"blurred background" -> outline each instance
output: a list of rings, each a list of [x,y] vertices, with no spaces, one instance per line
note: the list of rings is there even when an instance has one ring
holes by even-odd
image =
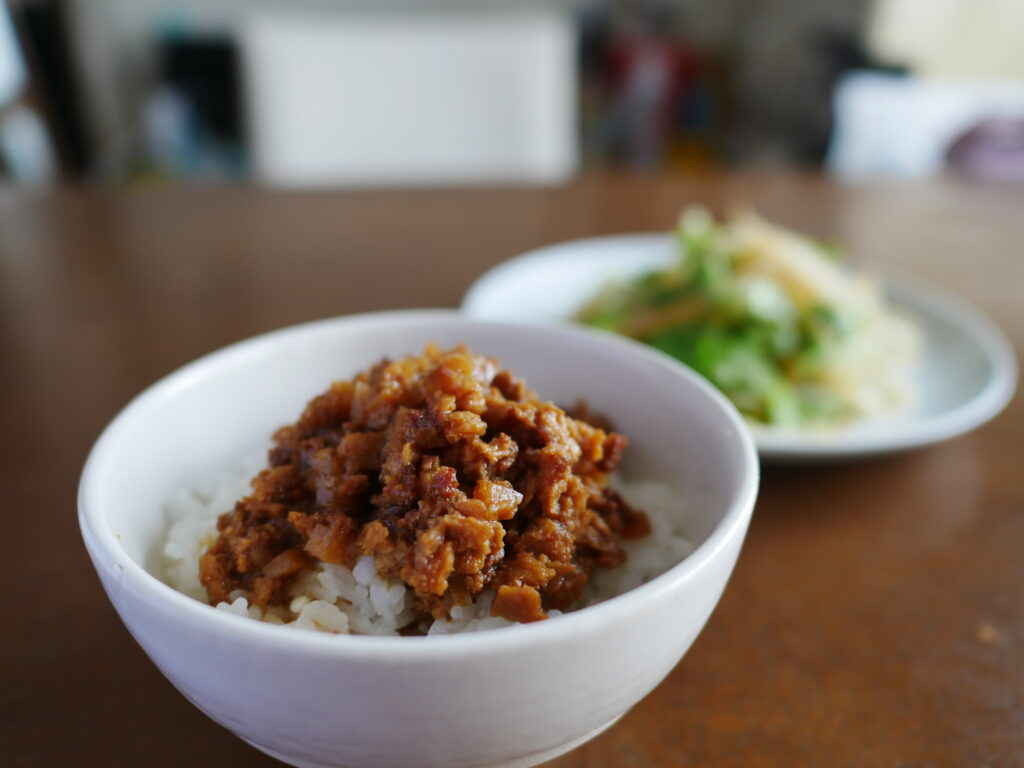
[[[37,188],[69,181],[123,184],[247,181],[282,187],[315,187],[561,183],[581,173],[617,172],[698,174],[712,168],[800,167],[823,170],[840,179],[917,178],[946,173],[1024,183],[1024,0],[578,0],[574,2],[375,0],[9,0],[0,7],[0,177]]]

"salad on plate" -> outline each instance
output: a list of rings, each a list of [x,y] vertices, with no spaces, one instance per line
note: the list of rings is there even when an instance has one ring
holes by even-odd
[[[679,254],[673,266],[608,285],[584,305],[575,318],[589,325],[621,333],[651,345],[688,365],[711,381],[754,423],[783,428],[825,428],[841,426],[855,420],[888,416],[907,410],[915,400],[915,376],[922,346],[920,329],[887,306],[880,284],[846,266],[839,250],[773,224],[747,210],[719,223],[703,207],[684,210],[673,238]]]

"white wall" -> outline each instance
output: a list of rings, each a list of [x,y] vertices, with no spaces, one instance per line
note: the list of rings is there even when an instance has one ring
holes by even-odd
[[[135,125],[139,122],[140,103],[153,76],[152,41],[160,30],[187,29],[191,31],[236,32],[244,18],[258,10],[285,9],[294,12],[369,9],[379,12],[390,8],[473,7],[503,5],[522,6],[533,4],[533,0],[329,0],[68,0],[72,45],[83,95],[82,101],[101,156],[100,173],[106,168],[116,168],[130,156]]]

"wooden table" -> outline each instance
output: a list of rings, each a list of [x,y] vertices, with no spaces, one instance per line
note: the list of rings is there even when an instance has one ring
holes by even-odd
[[[848,246],[866,261],[894,264],[956,290],[994,316],[1022,352],[1024,333],[1024,190],[939,183],[844,189],[812,177],[770,175],[679,180],[593,179],[565,189],[284,194],[244,189],[143,188],[125,193],[73,190],[43,197],[0,190],[0,484],[3,490],[3,581],[10,603],[0,636],[0,762],[7,766],[253,766],[274,764],[200,714],[165,681],[121,626],[91,569],[77,530],[75,495],[80,466],[98,431],[133,394],[199,354],[268,329],[331,315],[400,307],[453,306],[477,274],[524,249],[577,236],[668,228],[682,204],[700,199],[716,208],[748,201],[769,216]],[[720,605],[690,653],[664,683],[609,732],[552,765],[569,766],[1024,766],[1024,401],[1019,395],[1000,418],[971,435],[907,455],[831,466],[768,470],[745,549]]]

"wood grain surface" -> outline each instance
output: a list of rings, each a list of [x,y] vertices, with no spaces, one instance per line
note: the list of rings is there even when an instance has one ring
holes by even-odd
[[[267,766],[275,764],[208,720],[167,683],[122,627],[88,562],[76,523],[76,484],[86,453],[103,426],[131,396],[181,364],[227,343],[270,329],[332,315],[404,307],[453,306],[482,271],[526,249],[564,239],[610,233],[667,229],[684,203],[701,201],[717,209],[748,202],[768,216],[848,247],[863,263],[890,265],[958,291],[1002,324],[1020,356],[1024,339],[1024,189],[943,182],[844,188],[812,176],[780,174],[744,177],[590,179],[565,188],[287,194],[240,188],[143,188],[126,192],[73,189],[40,196],[0,189],[0,486],[3,492],[2,576],[9,602],[0,638],[0,761],[11,768],[66,766]],[[1020,394],[998,419],[969,436],[896,457],[819,467],[767,468],[747,543],[722,601],[696,644],[666,681],[605,735],[550,764],[560,768],[654,766],[774,767],[805,766],[1024,766],[1024,403]]]

